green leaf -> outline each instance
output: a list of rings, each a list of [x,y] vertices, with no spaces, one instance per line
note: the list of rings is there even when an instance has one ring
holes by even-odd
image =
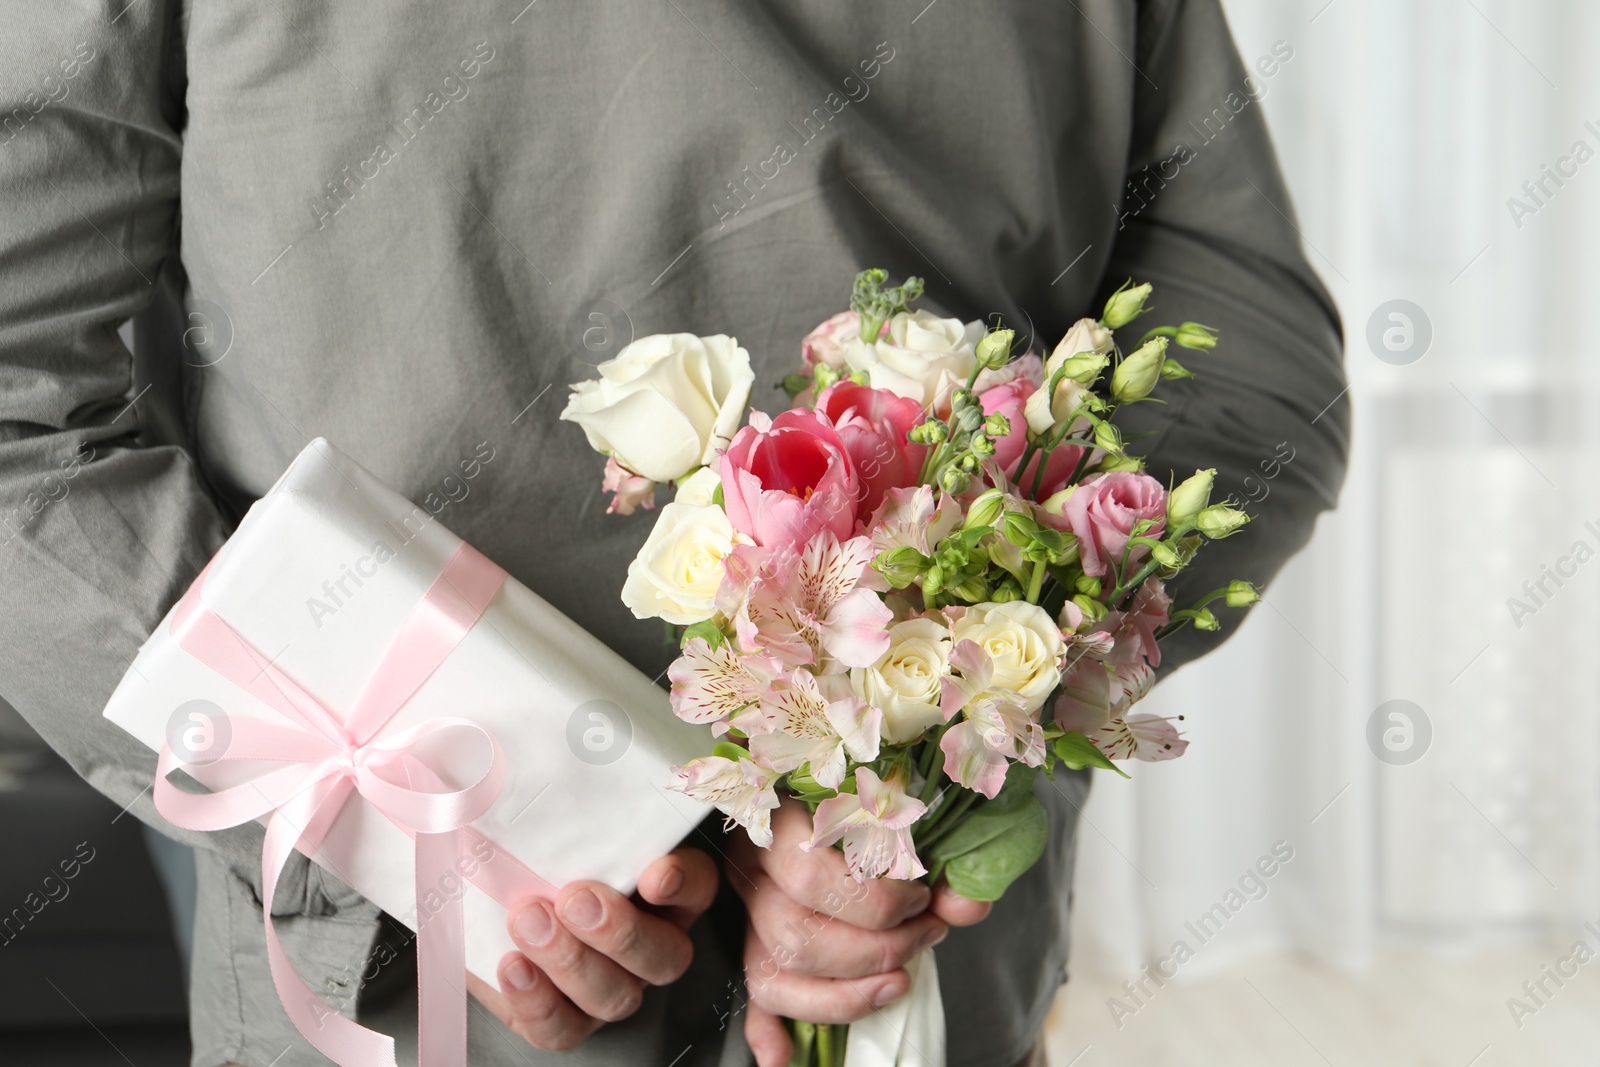
[[[983,845],[1006,830],[1011,823],[1031,803],[1038,804],[1032,794],[1032,785],[1038,769],[1015,763],[1009,768],[1005,783],[995,797],[984,802],[961,818],[953,829],[934,844],[931,853],[933,859],[947,861]]]
[[[743,747],[729,742],[723,741],[716,744],[712,751],[712,755],[737,762],[742,759],[749,759],[748,750]]]
[[[723,488],[720,479],[712,494],[712,503],[719,508],[725,507],[724,501]]]
[[[998,826],[999,832],[987,836],[981,844],[954,857],[943,865],[943,874],[952,889],[969,899],[981,901],[998,900],[1009,885],[1035,864],[1045,851],[1049,835],[1048,813],[1030,792],[1020,807],[1004,814],[986,817],[981,810],[948,837],[953,837],[975,824],[991,822]],[[937,855],[945,842],[941,841],[934,850]]]
[[[717,649],[725,641],[725,636],[720,628],[710,620],[705,620],[684,628],[681,645],[685,646],[693,639],[697,637],[706,640],[713,650]]]
[[[1054,750],[1064,765],[1071,769],[1076,770],[1091,766],[1111,770],[1126,778],[1130,777],[1108,758],[1084,734],[1070,730],[1055,742]]]

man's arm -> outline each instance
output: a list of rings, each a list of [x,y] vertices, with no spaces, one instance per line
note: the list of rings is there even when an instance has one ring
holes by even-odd
[[[1308,541],[1318,513],[1334,506],[1345,471],[1350,419],[1337,310],[1303,254],[1301,239],[1256,95],[1294,76],[1292,43],[1242,65],[1217,0],[1152,0],[1142,6],[1137,62],[1150,81],[1136,77],[1135,126],[1127,172],[1136,192],[1128,198],[1106,280],[1109,288],[1129,277],[1154,284],[1154,313],[1118,338],[1128,349],[1151,324],[1196,320],[1218,328],[1222,339],[1215,352],[1171,351],[1197,378],[1165,385],[1159,394],[1167,403],[1130,406],[1118,416],[1131,441],[1157,479],[1181,481],[1200,466],[1218,469],[1214,501],[1233,493],[1256,518],[1240,534],[1202,549],[1193,566],[1171,585],[1177,609],[1236,577],[1264,584]],[[1176,667],[1215,647],[1218,638],[1236,630],[1242,613],[1223,609],[1224,634],[1198,633],[1188,627],[1164,643],[1163,671]]]

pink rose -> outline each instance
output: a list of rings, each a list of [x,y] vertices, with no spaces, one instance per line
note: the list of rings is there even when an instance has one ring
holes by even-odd
[[[843,347],[849,340],[859,338],[860,322],[858,313],[852,310],[835,314],[812,330],[801,342],[803,363],[808,374],[820,363],[838,370],[845,366]]]
[[[909,442],[906,433],[925,419],[922,409],[916,402],[882,389],[875,389],[845,380],[830,386],[818,397],[816,409],[830,420],[852,460],[860,482],[863,495],[857,509],[860,515],[869,515],[878,508],[888,490],[916,485],[928,448]]]
[[[735,529],[764,547],[803,546],[825,528],[844,541],[854,533],[862,490],[856,470],[844,443],[827,418],[810,409],[791,409],[772,419],[760,412],[751,412],[748,425],[737,432],[721,460],[720,475],[726,512]]]
[[[1164,526],[1166,494],[1160,482],[1144,473],[1117,472],[1090,477],[1078,486],[1065,501],[1062,515],[1080,543],[1080,561],[1086,576],[1103,576],[1108,568],[1108,561],[1120,559],[1134,526],[1142,520],[1155,520],[1142,536],[1159,536]]]

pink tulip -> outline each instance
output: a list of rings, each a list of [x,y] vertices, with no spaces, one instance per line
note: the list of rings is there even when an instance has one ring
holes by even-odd
[[[855,530],[862,491],[858,475],[843,440],[825,415],[804,408],[785,411],[773,420],[759,412],[751,412],[749,424],[737,433],[721,459],[720,474],[726,512],[735,529],[765,548],[802,547],[820,530],[829,530],[840,540],[848,539]]]
[[[854,463],[863,491],[857,510],[859,515],[869,515],[879,506],[888,490],[917,484],[928,448],[908,441],[907,432],[924,420],[924,412],[916,402],[882,389],[875,389],[845,380],[826,388],[817,399],[816,409],[830,420]]]

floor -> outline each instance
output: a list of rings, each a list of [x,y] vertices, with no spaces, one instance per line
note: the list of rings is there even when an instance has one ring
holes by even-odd
[[[1464,962],[1438,960],[1416,951],[1393,950],[1380,954],[1370,972],[1349,974],[1290,957],[1264,957],[1208,977],[1171,981],[1134,1001],[1116,979],[1077,974],[1056,1004],[1047,1032],[1051,1067],[1522,1067],[1589,1066],[1600,1058],[1600,964],[1578,967],[1561,988],[1545,977],[1545,995],[1536,987],[1544,968],[1557,966],[1561,950],[1508,949],[1486,952]],[[1527,1008],[1514,1018],[1507,1001],[1514,996]],[[1537,1002],[1521,989],[1524,981],[1533,981]]]

